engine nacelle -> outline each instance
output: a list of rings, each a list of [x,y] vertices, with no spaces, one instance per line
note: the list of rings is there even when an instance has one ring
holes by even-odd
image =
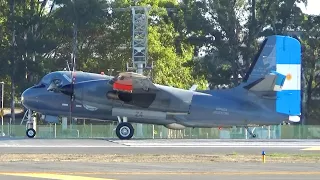
[[[170,129],[177,130],[182,130],[186,128],[184,125],[179,124],[175,123],[171,123],[171,124],[164,125],[165,127]]]
[[[148,108],[153,101],[155,100],[156,94],[147,92],[145,93],[133,93],[118,91],[109,91],[107,94],[107,98],[110,99],[123,101],[124,103],[133,105],[145,108]]]

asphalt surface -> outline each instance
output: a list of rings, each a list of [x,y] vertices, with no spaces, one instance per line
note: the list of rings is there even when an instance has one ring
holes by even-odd
[[[299,163],[255,163],[251,162],[243,163],[223,163],[219,162],[205,163],[138,163],[132,162],[128,163],[60,162],[0,162],[0,179],[22,179],[26,180],[33,179],[56,179],[65,180],[69,179],[86,180],[116,179],[121,180],[140,180],[155,179],[164,180],[175,179],[179,180],[192,179],[202,180],[223,179],[229,180],[238,179],[281,179],[300,180],[319,179],[320,175],[320,168],[319,164],[313,163],[307,163],[303,164]],[[54,153],[73,154],[77,153],[116,154],[203,154],[215,153],[218,154],[235,153],[257,154],[264,150],[268,153],[315,153],[320,152],[320,140],[219,140],[203,140],[195,139],[191,140],[179,139],[170,140],[166,139],[160,140],[135,140],[123,141],[115,139],[18,139],[2,138],[0,141],[0,154],[13,153]]]
[[[221,140],[199,139],[193,139],[189,140],[185,139],[160,139],[154,140],[150,139],[146,140],[127,140],[123,141],[115,139],[114,140],[110,139],[8,139],[2,138],[0,141],[0,153],[47,153],[64,154],[69,153],[92,154],[142,154],[146,153],[151,154],[195,154],[218,153],[235,153],[252,154],[261,153],[262,150],[271,153],[286,153],[290,154],[315,152],[315,151],[320,150],[320,140],[260,140],[256,139],[252,140]],[[313,151],[301,151],[309,149]]]
[[[266,163],[264,164],[258,163],[190,163],[186,164],[182,163],[158,163],[154,164],[148,163],[72,163],[68,162],[52,163],[47,163],[35,162],[29,163],[14,162],[10,163],[2,163],[0,166],[0,179],[26,179],[30,178],[39,179],[62,179],[60,180],[72,179],[83,180],[81,179],[91,180],[112,179],[125,180],[170,179],[184,180],[187,179],[208,180],[217,179],[225,179],[229,180],[234,179],[287,179],[293,180],[310,179],[319,179],[320,173],[320,168],[315,164],[288,164]]]

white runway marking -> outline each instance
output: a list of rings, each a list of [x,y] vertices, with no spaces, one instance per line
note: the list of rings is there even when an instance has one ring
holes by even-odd
[[[169,146],[125,146],[62,146],[53,146],[47,145],[43,146],[25,145],[18,145],[16,146],[0,146],[0,148],[311,148],[315,146],[312,146],[268,146],[203,146],[199,145],[195,146],[173,146],[175,145]]]
[[[320,141],[280,141],[282,140],[274,141],[269,141],[265,140],[259,141],[238,141],[226,140],[227,142],[220,140],[219,141],[215,140],[173,140],[164,139],[160,140],[154,139],[156,140],[131,140],[127,141],[115,140],[99,140],[77,139],[27,139],[13,140],[8,140],[0,141],[0,148],[309,148],[320,147]]]
[[[306,145],[203,145],[199,144],[189,145],[173,145],[175,144],[169,145],[118,145],[80,145],[82,144],[76,145],[62,145],[64,144],[58,145],[49,145],[51,144],[45,145],[39,145],[11,144],[2,144],[1,143],[0,148],[187,148],[200,148],[198,147],[207,148],[259,148],[263,147],[268,148],[312,148],[318,146],[319,146],[319,144],[315,145],[314,144]]]

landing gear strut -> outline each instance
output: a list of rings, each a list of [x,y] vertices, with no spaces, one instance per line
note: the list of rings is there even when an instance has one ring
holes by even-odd
[[[26,125],[26,136],[29,138],[34,138],[36,135],[36,129],[35,131],[36,123],[36,118],[32,111],[29,108],[27,111],[28,114],[27,119],[28,119]]]
[[[122,122],[120,117],[118,117],[119,123],[116,128],[116,134],[119,139],[124,140],[128,140],[132,138],[134,134],[134,130],[133,126],[129,123],[127,122],[127,118],[125,117],[123,118],[123,122]]]
[[[247,126],[245,128],[252,138],[256,138],[256,134],[253,133],[253,129],[251,132]]]

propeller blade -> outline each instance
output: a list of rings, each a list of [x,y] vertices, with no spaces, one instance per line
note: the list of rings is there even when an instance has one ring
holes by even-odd
[[[75,72],[73,71],[71,71],[71,80],[72,80],[71,84],[71,88],[70,101],[70,122],[72,122],[72,118],[73,108],[74,100],[75,96],[74,91],[75,75]]]

